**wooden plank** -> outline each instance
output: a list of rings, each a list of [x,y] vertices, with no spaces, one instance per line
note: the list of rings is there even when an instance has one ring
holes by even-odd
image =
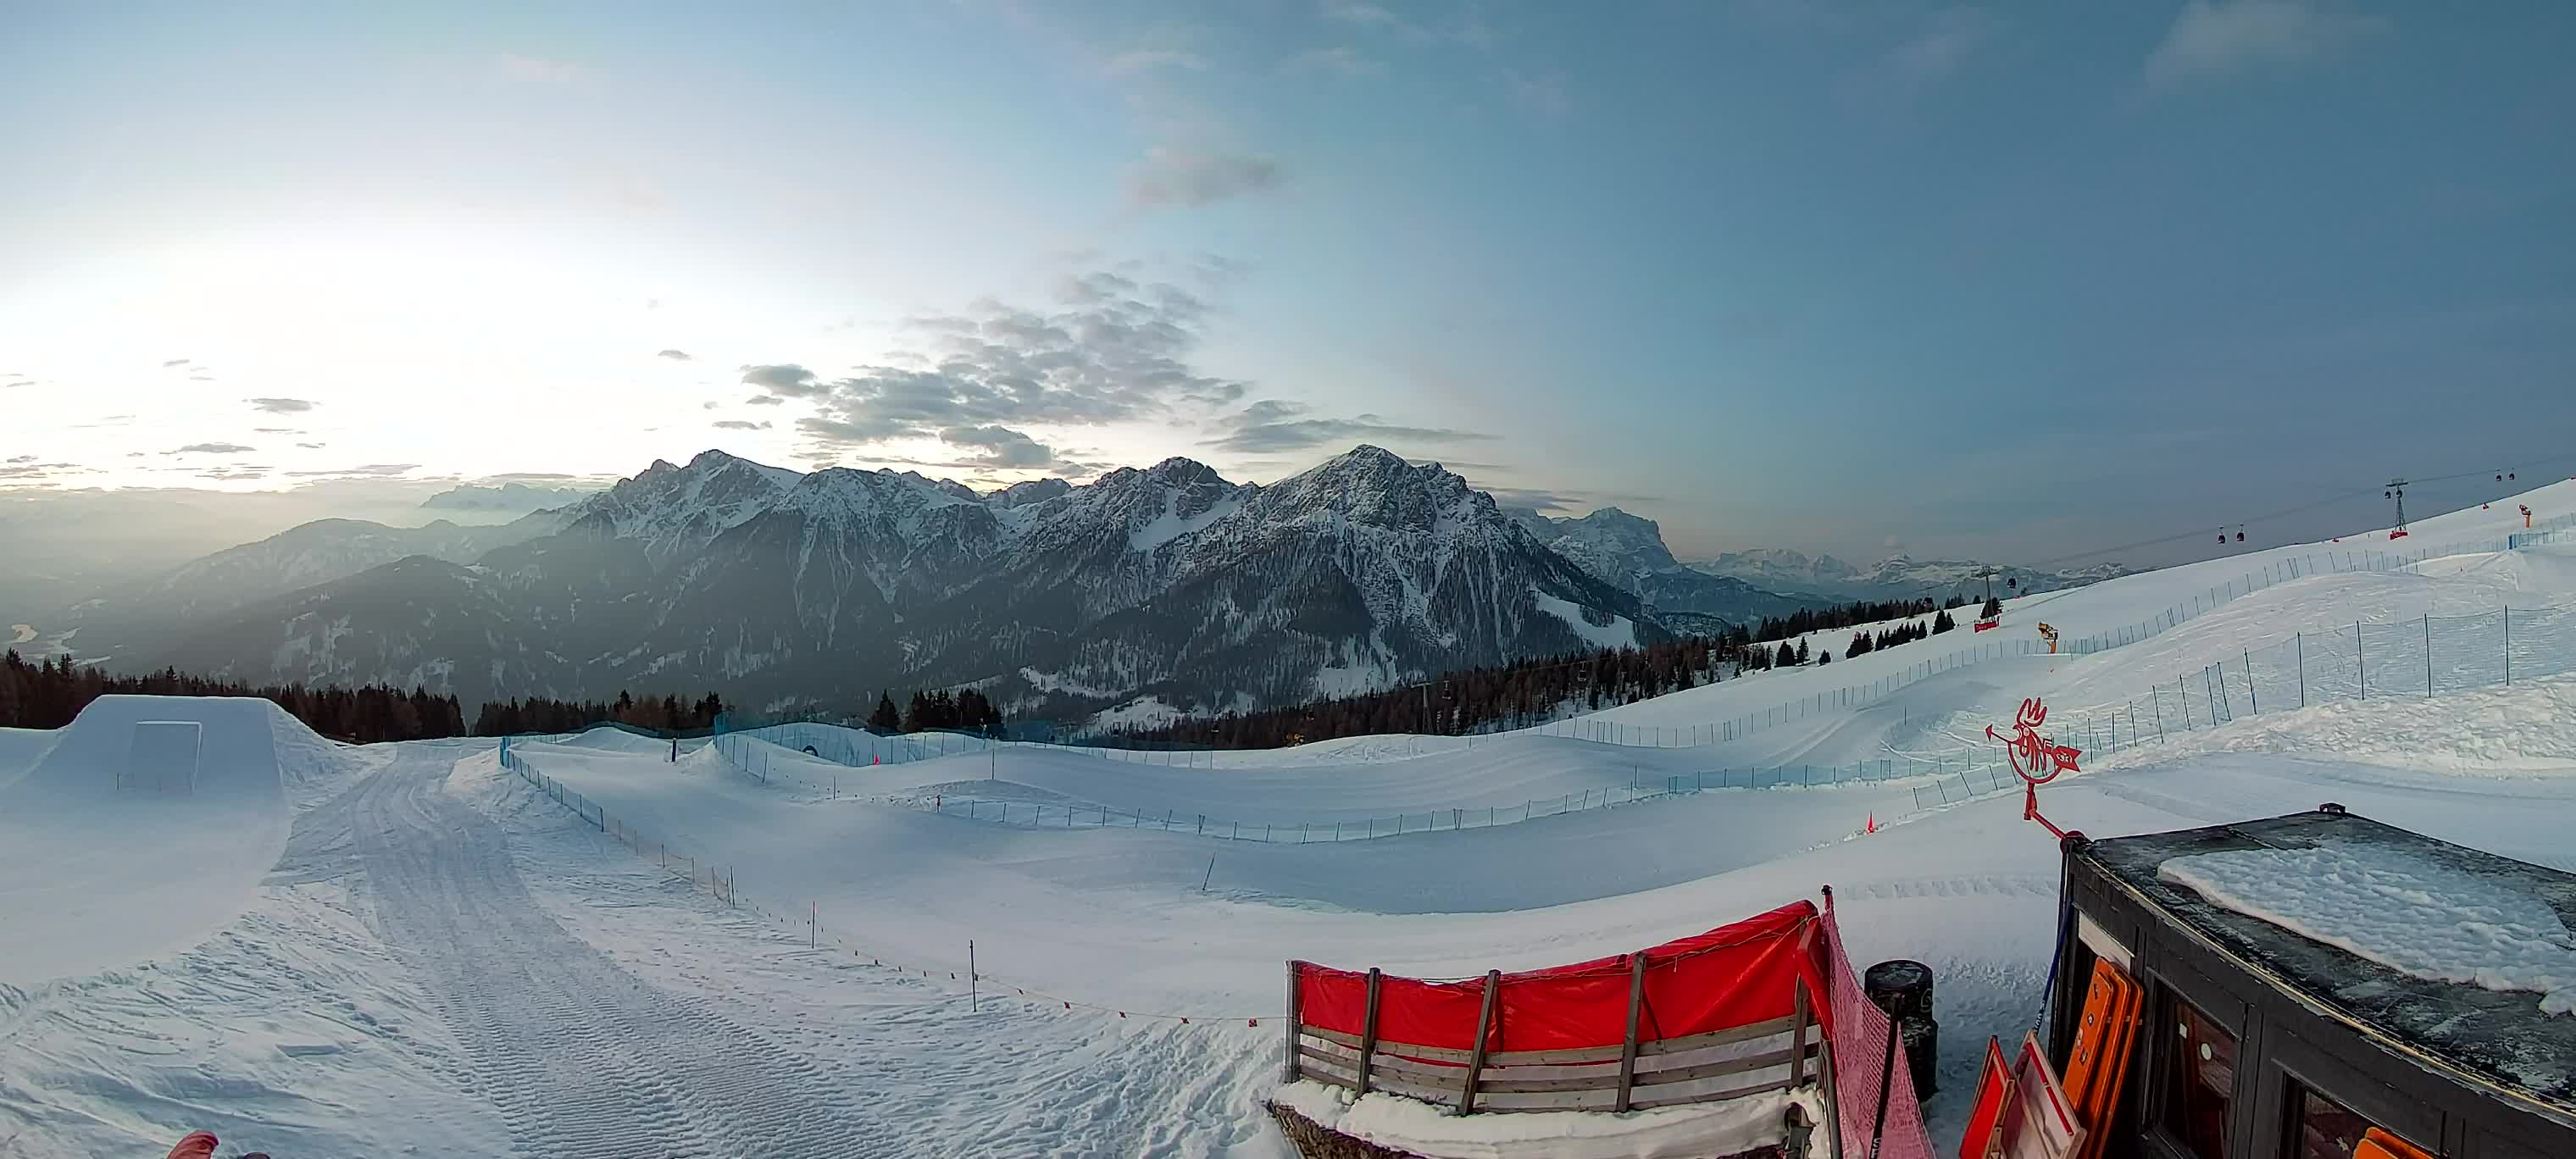
[[[1631,1094],[1638,1055],[1640,1025],[1644,1002],[1647,955],[1642,951],[1631,954],[1631,985],[1626,1017],[1623,1047],[1616,1079],[1617,1089],[1614,1110],[1624,1112],[1630,1109]]]
[[[1668,1065],[1661,1057],[1793,1032],[1797,1023],[1794,1015],[1712,1032],[1676,1038],[1640,1041],[1637,1068],[1641,1072]],[[1395,1055],[1413,1059],[1464,1064],[1473,1056],[1469,1050],[1378,1040],[1305,1023],[1297,1028],[1302,1035],[1356,1049],[1366,1042],[1380,1055]],[[1489,1051],[1485,1060],[1487,1070],[1501,1066],[1618,1064],[1623,1048],[1615,1044],[1609,1046],[1528,1051]]]
[[[1395,1057],[1382,1050],[1373,1055],[1371,1066],[1372,1075],[1382,1072],[1396,1072],[1422,1082],[1429,1082],[1446,1087],[1455,1085],[1463,1072],[1464,1067],[1451,1067]],[[1326,1059],[1354,1073],[1357,1069],[1357,1051],[1334,1044],[1306,1040],[1301,1044],[1304,1057]]]
[[[1834,1051],[1829,1035],[1820,1038],[1818,1053],[1819,1062],[1818,1075],[1823,1104],[1822,1122],[1818,1128],[1831,1144],[1833,1154],[1842,1154],[1844,1145],[1841,1135],[1838,1101],[1838,1089]]]
[[[1301,1063],[1306,1078],[1356,1089],[1356,1070],[1344,1060],[1328,1059],[1316,1054],[1307,1053]]]
[[[1689,1067],[1652,1072],[1638,1076],[1637,1085],[1661,1085],[1714,1076],[1743,1073],[1788,1066],[1794,1056],[1786,1049],[1743,1058]]]
[[[1286,962],[1287,992],[1285,1016],[1284,1082],[1296,1082],[1299,1077],[1299,1027],[1301,1010],[1300,980],[1302,963],[1296,960]]]
[[[1375,1049],[1379,1021],[1382,975],[1380,969],[1372,967],[1367,974],[1365,1009],[1362,1040],[1358,1048],[1357,1090],[1365,1095],[1370,1089],[1371,1058]]]
[[[1809,997],[1803,975],[1794,981],[1794,1004],[1791,1049],[1791,1066],[1790,1081],[1793,1086],[1803,1081]],[[1292,975],[1292,1000],[1293,1004],[1294,983]]]
[[[1574,1110],[1610,1111],[1616,1092],[1606,1087],[1593,1090],[1557,1092],[1492,1092],[1485,1095],[1483,1111],[1493,1113]]]
[[[1730,1089],[1721,1096],[1713,1098],[1706,1095],[1688,1095],[1669,1098],[1639,1097],[1633,1105],[1638,1109],[1651,1109],[1660,1107],[1688,1105],[1727,1101],[1733,1099],[1786,1088],[1793,1085],[1784,1080],[1739,1089]]]
[[[1629,1077],[1628,1086],[1633,1089],[1691,1081],[1710,1077],[1787,1067],[1793,1056],[1785,1050],[1694,1066],[1636,1073]],[[1542,1078],[1525,1075],[1526,1068],[1488,1069],[1483,1072],[1480,1088],[1489,1091],[1536,1092],[1570,1090],[1621,1090],[1621,1076],[1612,1071],[1570,1077]]]
[[[1382,1041],[1373,1042],[1375,1052],[1423,1060],[1464,1064],[1472,1057],[1467,1050]],[[1302,1028],[1302,1033],[1356,1049],[1365,1041],[1361,1037],[1308,1025]],[[1495,1056],[1489,1055],[1488,1064],[1492,1064]]]
[[[1784,1017],[1685,1037],[1641,1041],[1638,1046],[1638,1070],[1654,1069],[1657,1057],[1787,1033],[1795,1028],[1795,1016]],[[1486,1066],[1617,1064],[1624,1050],[1620,1044],[1527,1051],[1488,1051]],[[1375,1051],[1417,1059],[1463,1064],[1471,1060],[1471,1050],[1374,1040]],[[1312,1025],[1301,1026],[1301,1033],[1356,1048],[1365,1040],[1361,1037]]]
[[[1707,1046],[1758,1038],[1791,1030],[1793,1026],[1793,1015],[1686,1037],[1651,1040],[1640,1045],[1640,1056],[1662,1055]]]
[[[1501,975],[1500,970],[1490,970],[1485,980],[1479,1023],[1475,1035],[1472,1056],[1464,1069],[1459,1106],[1461,1115],[1472,1113],[1479,1075],[1483,1069],[1488,1043],[1498,1004]]]
[[[1459,1091],[1453,1082],[1430,1083],[1403,1072],[1389,1070],[1371,1075],[1371,1093],[1394,1094],[1452,1107],[1459,1104]],[[1327,1058],[1309,1050],[1302,1063],[1310,1077],[1348,1087],[1357,1091],[1357,1074],[1347,1062]]]
[[[1355,1049],[1359,1046],[1361,1041],[1359,1036],[1312,1025],[1301,1024],[1298,1029],[1304,1035],[1332,1042]]]

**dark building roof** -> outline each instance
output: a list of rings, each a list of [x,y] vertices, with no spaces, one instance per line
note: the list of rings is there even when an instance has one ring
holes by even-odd
[[[2567,1113],[2576,1112],[2576,1015],[2541,1013],[2540,995],[2416,977],[2209,902],[2193,889],[2159,878],[2158,868],[2171,857],[2266,848],[2306,848],[2318,845],[2377,846],[2474,875],[2537,898],[2576,930],[2576,876],[2448,843],[2341,811],[2316,811],[2218,826],[2092,841],[2075,855],[2140,895],[2175,922],[2207,938],[2272,983],[2400,1044],[2436,1057],[2493,1084],[2537,1098]]]

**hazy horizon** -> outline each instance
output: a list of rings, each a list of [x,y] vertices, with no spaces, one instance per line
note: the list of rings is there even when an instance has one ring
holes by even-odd
[[[82,7],[25,13],[0,51],[0,94],[47,113],[0,126],[24,177],[0,192],[0,486],[317,490],[532,474],[611,479],[714,446],[777,465],[909,468],[986,488],[1189,455],[1238,480],[1271,482],[1361,441],[1447,464],[1505,501],[1564,516],[1611,505],[1657,520],[1685,558],[1763,546],[1842,556],[2184,559],[2195,528],[2284,543],[2386,522],[2376,490],[2390,475],[2445,477],[2420,502],[2475,503],[2488,471],[2567,472],[2537,434],[2576,423],[2575,157],[2556,148],[2576,86],[2553,48],[2576,33],[2576,9],[2519,3],[2475,23],[2329,0],[2199,0],[2083,14],[2048,6],[1727,3],[1585,11],[1544,4],[1292,2],[1215,10],[1140,2],[1062,9],[992,0],[920,1],[835,13],[633,14],[611,5],[227,13]]]

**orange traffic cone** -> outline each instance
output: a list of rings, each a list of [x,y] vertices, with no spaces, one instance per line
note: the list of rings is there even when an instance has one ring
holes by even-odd
[[[1865,833],[1870,833],[1874,834],[1878,830],[1875,824],[1874,811],[1869,816],[1865,830]]]

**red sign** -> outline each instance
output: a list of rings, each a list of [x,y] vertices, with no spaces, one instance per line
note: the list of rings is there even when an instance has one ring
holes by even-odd
[[[1990,724],[1985,731],[1989,739],[2005,742],[2008,757],[2019,776],[2034,784],[2044,783],[2063,771],[2079,771],[2076,762],[2081,750],[2055,744],[2037,732],[2048,714],[2043,702],[2035,697],[2023,701],[2014,724],[2015,735],[2008,739],[1998,735]]]
[[[1999,620],[1982,620],[1974,623],[1972,631],[1981,632],[1999,627]]]
[[[2067,833],[2040,815],[2037,808],[2036,788],[2062,772],[2079,771],[2076,762],[2081,750],[2057,744],[2039,734],[2038,729],[2046,721],[2047,709],[2039,698],[2027,698],[2023,702],[2014,722],[2014,735],[2008,739],[1998,735],[1991,725],[1986,728],[1987,737],[2004,743],[2009,762],[2026,783],[2025,818],[2039,823],[2062,841]]]

